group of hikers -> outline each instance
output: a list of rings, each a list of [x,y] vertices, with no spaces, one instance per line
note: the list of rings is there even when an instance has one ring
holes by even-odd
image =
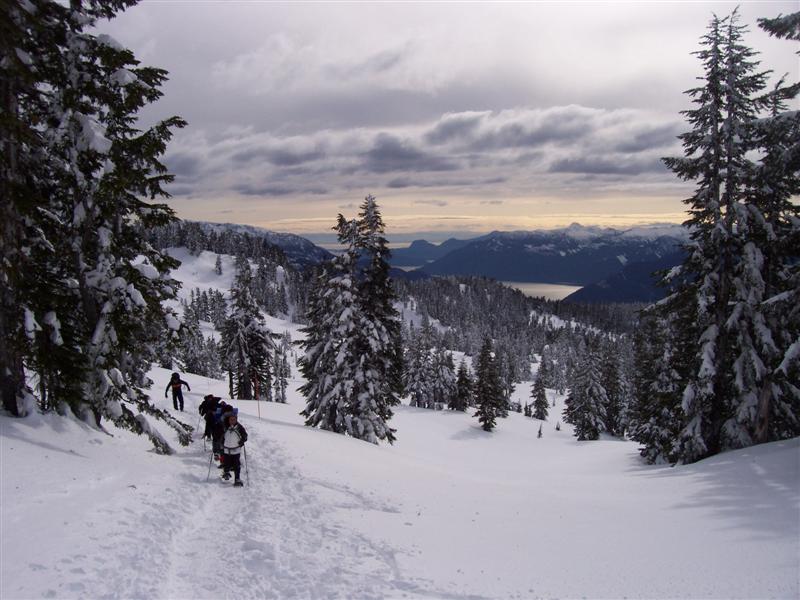
[[[241,465],[241,457],[248,433],[238,420],[238,410],[224,401],[220,397],[210,394],[205,396],[198,409],[205,422],[204,438],[212,442],[213,460],[218,462],[217,468],[223,470],[222,479],[228,481],[232,470],[234,478],[234,486],[239,487],[243,485],[240,477]]]
[[[204,439],[212,441],[213,460],[217,462],[217,468],[222,470],[222,480],[230,480],[232,470],[234,478],[234,488],[243,486],[240,476],[241,468],[241,457],[247,437],[247,433],[244,427],[238,421],[238,409],[227,403],[220,397],[208,393],[204,398],[198,409],[205,422]],[[172,388],[173,404],[175,410],[183,411],[184,406],[182,392],[183,384],[190,391],[189,385],[181,379],[178,373],[173,373],[165,391],[165,398],[168,390]]]

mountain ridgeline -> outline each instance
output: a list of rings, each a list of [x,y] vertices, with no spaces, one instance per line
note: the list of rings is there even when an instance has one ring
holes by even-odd
[[[687,240],[685,229],[677,225],[665,225],[619,230],[573,224],[567,228],[544,231],[520,232],[495,232],[469,240],[450,239],[438,246],[418,239],[407,248],[393,251],[392,264],[399,266],[418,266],[421,273],[438,276],[451,275],[482,276],[504,281],[578,285],[587,287],[569,297],[569,301],[592,302],[644,302],[660,298],[662,293],[655,285],[654,271],[670,268],[682,262],[681,244]]]

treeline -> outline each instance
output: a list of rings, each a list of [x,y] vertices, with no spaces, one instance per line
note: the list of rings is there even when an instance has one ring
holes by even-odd
[[[274,265],[289,266],[289,261],[282,249],[263,237],[244,232],[238,232],[228,228],[220,230],[209,224],[190,221],[176,221],[171,223],[142,231],[142,235],[156,248],[186,247],[192,255],[197,255],[204,250],[234,256],[243,256],[257,262],[262,260]]]
[[[156,249],[163,251],[171,247],[186,247],[195,257],[204,251],[218,254],[216,266],[217,274],[222,275],[221,254],[236,257],[237,265],[243,260],[250,260],[255,266],[255,272],[248,285],[255,300],[264,311],[271,315],[288,317],[297,322],[303,322],[312,276],[308,272],[295,268],[282,249],[261,236],[224,227],[220,229],[205,223],[186,221],[177,221],[164,226],[152,228],[141,233]]]

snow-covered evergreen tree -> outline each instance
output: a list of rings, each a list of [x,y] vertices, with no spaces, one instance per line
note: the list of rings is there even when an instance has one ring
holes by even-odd
[[[361,206],[356,223],[357,229],[356,248],[368,264],[360,271],[358,290],[359,305],[364,319],[362,333],[365,337],[361,366],[364,377],[364,390],[361,394],[357,416],[364,428],[364,433],[356,436],[373,442],[377,439],[385,439],[391,443],[394,439],[393,430],[387,425],[393,414],[391,408],[399,404],[398,382],[402,377],[402,366],[397,357],[401,335],[399,315],[394,308],[395,295],[389,276],[389,259],[390,253],[385,235],[385,226],[374,196],[368,194]]]
[[[195,311],[187,307],[184,312],[184,316],[182,326],[180,332],[180,359],[183,366],[183,370],[188,372],[207,376],[205,360],[205,353],[206,347],[204,338],[200,329],[199,320]]]
[[[298,363],[306,382],[299,389],[306,399],[306,406],[301,413],[306,419],[305,424],[338,433],[346,433],[347,406],[352,390],[352,366],[357,324],[355,317],[357,311],[354,290],[354,255],[351,248],[323,267],[317,278],[316,289],[309,297],[306,317],[308,324],[302,331],[306,337],[299,343],[304,352]]]
[[[619,351],[619,342],[607,340],[600,345],[600,362],[601,384],[606,392],[607,400],[605,411],[604,429],[611,435],[622,436],[623,432],[622,421],[624,409],[623,398],[624,386],[621,370],[621,357]]]
[[[575,378],[568,397],[565,402],[565,407],[563,414],[565,422],[574,424],[574,434],[578,440],[596,440],[604,429],[605,409],[608,403],[606,392],[602,387],[600,373],[593,354],[587,351],[580,360],[576,369]]]
[[[288,347],[283,344],[276,348],[274,355],[273,371],[274,375],[274,393],[273,398],[275,402],[286,403],[287,401],[286,391],[288,386],[288,379],[291,374],[288,356]]]
[[[692,130],[682,135],[686,156],[664,161],[682,179],[698,182],[695,194],[689,198],[691,238],[686,261],[673,277],[679,287],[663,306],[668,313],[693,305],[693,318],[680,320],[685,329],[677,338],[694,337],[693,357],[682,398],[684,421],[675,457],[687,463],[721,451],[784,436],[798,430],[796,422],[780,432],[768,426],[773,416],[785,426],[792,421],[781,418],[798,405],[800,394],[787,378],[788,370],[797,366],[790,350],[794,341],[789,305],[779,306],[797,292],[791,275],[798,234],[797,208],[788,200],[797,189],[797,160],[788,149],[797,147],[797,114],[785,112],[781,100],[796,94],[796,89],[781,86],[772,94],[764,94],[766,74],[758,71],[753,51],[743,43],[744,32],[735,10],[727,19],[713,18],[698,54],[705,68],[704,85],[689,91],[696,108],[684,112]],[[767,118],[761,118],[764,108],[772,108]]]
[[[495,428],[497,419],[501,410],[506,402],[493,352],[491,340],[487,338],[484,342],[478,357],[478,361],[475,371],[475,401],[477,408],[475,415],[478,419],[483,429],[490,432]]]
[[[451,403],[448,407],[452,410],[466,411],[467,407],[472,406],[474,402],[473,398],[474,382],[464,359],[462,359],[459,365],[456,381],[456,390]]]
[[[4,264],[25,246],[32,263],[22,260],[14,268],[3,266],[4,294],[0,329],[10,344],[10,379],[2,382],[4,401],[18,371],[20,354],[37,378],[49,406],[69,405],[78,415],[89,408],[98,424],[105,417],[119,426],[148,435],[159,452],[170,453],[170,446],[148,422],[145,414],[164,420],[177,431],[181,443],[188,443],[190,429],[150,404],[143,390],[151,384],[145,373],[156,356],[156,345],[164,327],[178,327],[178,320],[161,302],[173,298],[178,285],[165,274],[178,263],[153,249],[137,233],[140,227],[158,227],[175,218],[170,208],[153,200],[166,195],[161,186],[172,179],[159,161],[174,128],[185,124],[174,117],[143,131],[137,128],[137,112],[161,96],[160,87],[167,75],[163,70],[140,66],[133,54],[108,37],[93,34],[97,19],[110,18],[134,3],[125,1],[62,3],[38,2],[35,18],[21,3],[9,7],[11,37],[21,52],[3,73],[4,101],[21,126],[12,135],[3,135],[5,169],[13,185],[9,187],[2,236]],[[7,318],[13,316],[26,330],[24,339]],[[23,181],[20,168],[31,169]],[[20,217],[27,215],[24,230]],[[22,280],[19,267],[27,270]],[[26,287],[35,293],[19,292]]]
[[[405,392],[409,397],[411,406],[423,408],[433,408],[433,368],[428,340],[424,329],[420,333],[411,335],[409,342],[408,355],[405,361],[404,386]]]
[[[451,405],[456,394],[456,375],[451,353],[440,348],[433,354],[433,393],[435,408],[440,409]]]
[[[231,291],[231,313],[223,325],[220,349],[223,364],[228,372],[230,396],[241,399],[263,398],[268,400],[272,399],[272,363],[275,347],[271,332],[267,327],[255,301],[250,292],[250,268],[246,261],[238,263],[235,287]]]
[[[753,125],[754,145],[760,149],[760,156],[750,182],[748,207],[751,239],[744,247],[745,254],[743,279],[748,285],[740,293],[734,312],[741,310],[742,318],[748,322],[750,340],[740,344],[743,349],[736,361],[738,401],[735,427],[728,427],[733,437],[740,439],[743,445],[793,437],[800,434],[800,392],[796,383],[800,378],[800,265],[797,261],[797,249],[800,245],[800,207],[794,201],[800,193],[800,113],[788,109],[788,102],[796,103],[800,84],[786,85],[784,76],[766,95],[764,113]],[[759,21],[760,26],[775,36],[800,41],[800,11],[789,15]]]
[[[640,454],[650,463],[674,462],[676,458],[677,440],[683,422],[679,396],[683,387],[681,375],[674,369],[676,348],[670,336],[672,331],[663,318],[651,311],[642,316],[635,337],[635,376],[633,384],[633,397],[628,412],[628,436],[641,444]]]
[[[515,384],[518,379],[516,369],[512,358],[507,350],[504,346],[498,346],[495,356],[495,361],[504,401],[498,407],[498,416],[502,418],[506,418],[511,407],[510,398],[515,388]]]
[[[542,420],[546,420],[548,416],[549,406],[545,391],[544,380],[540,372],[536,378],[531,392],[532,404],[531,417]]]
[[[318,291],[309,301],[307,336],[302,344],[306,354],[299,363],[308,383],[299,388],[308,401],[303,413],[307,425],[332,430],[374,443],[384,439],[392,443],[395,431],[387,424],[392,415],[391,407],[400,402],[392,385],[396,346],[395,336],[400,335],[399,322],[392,306],[393,293],[389,285],[386,241],[383,237],[383,223],[374,198],[369,195],[361,208],[358,220],[348,221],[340,214],[335,228],[345,251],[326,266],[318,281]],[[368,258],[367,266],[359,273],[357,258],[361,253]]]

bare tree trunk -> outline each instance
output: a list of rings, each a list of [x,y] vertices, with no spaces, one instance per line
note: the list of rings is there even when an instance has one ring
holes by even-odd
[[[761,443],[769,441],[769,429],[772,404],[772,376],[768,374],[765,378],[760,392],[756,419],[755,440],[756,443]]]

